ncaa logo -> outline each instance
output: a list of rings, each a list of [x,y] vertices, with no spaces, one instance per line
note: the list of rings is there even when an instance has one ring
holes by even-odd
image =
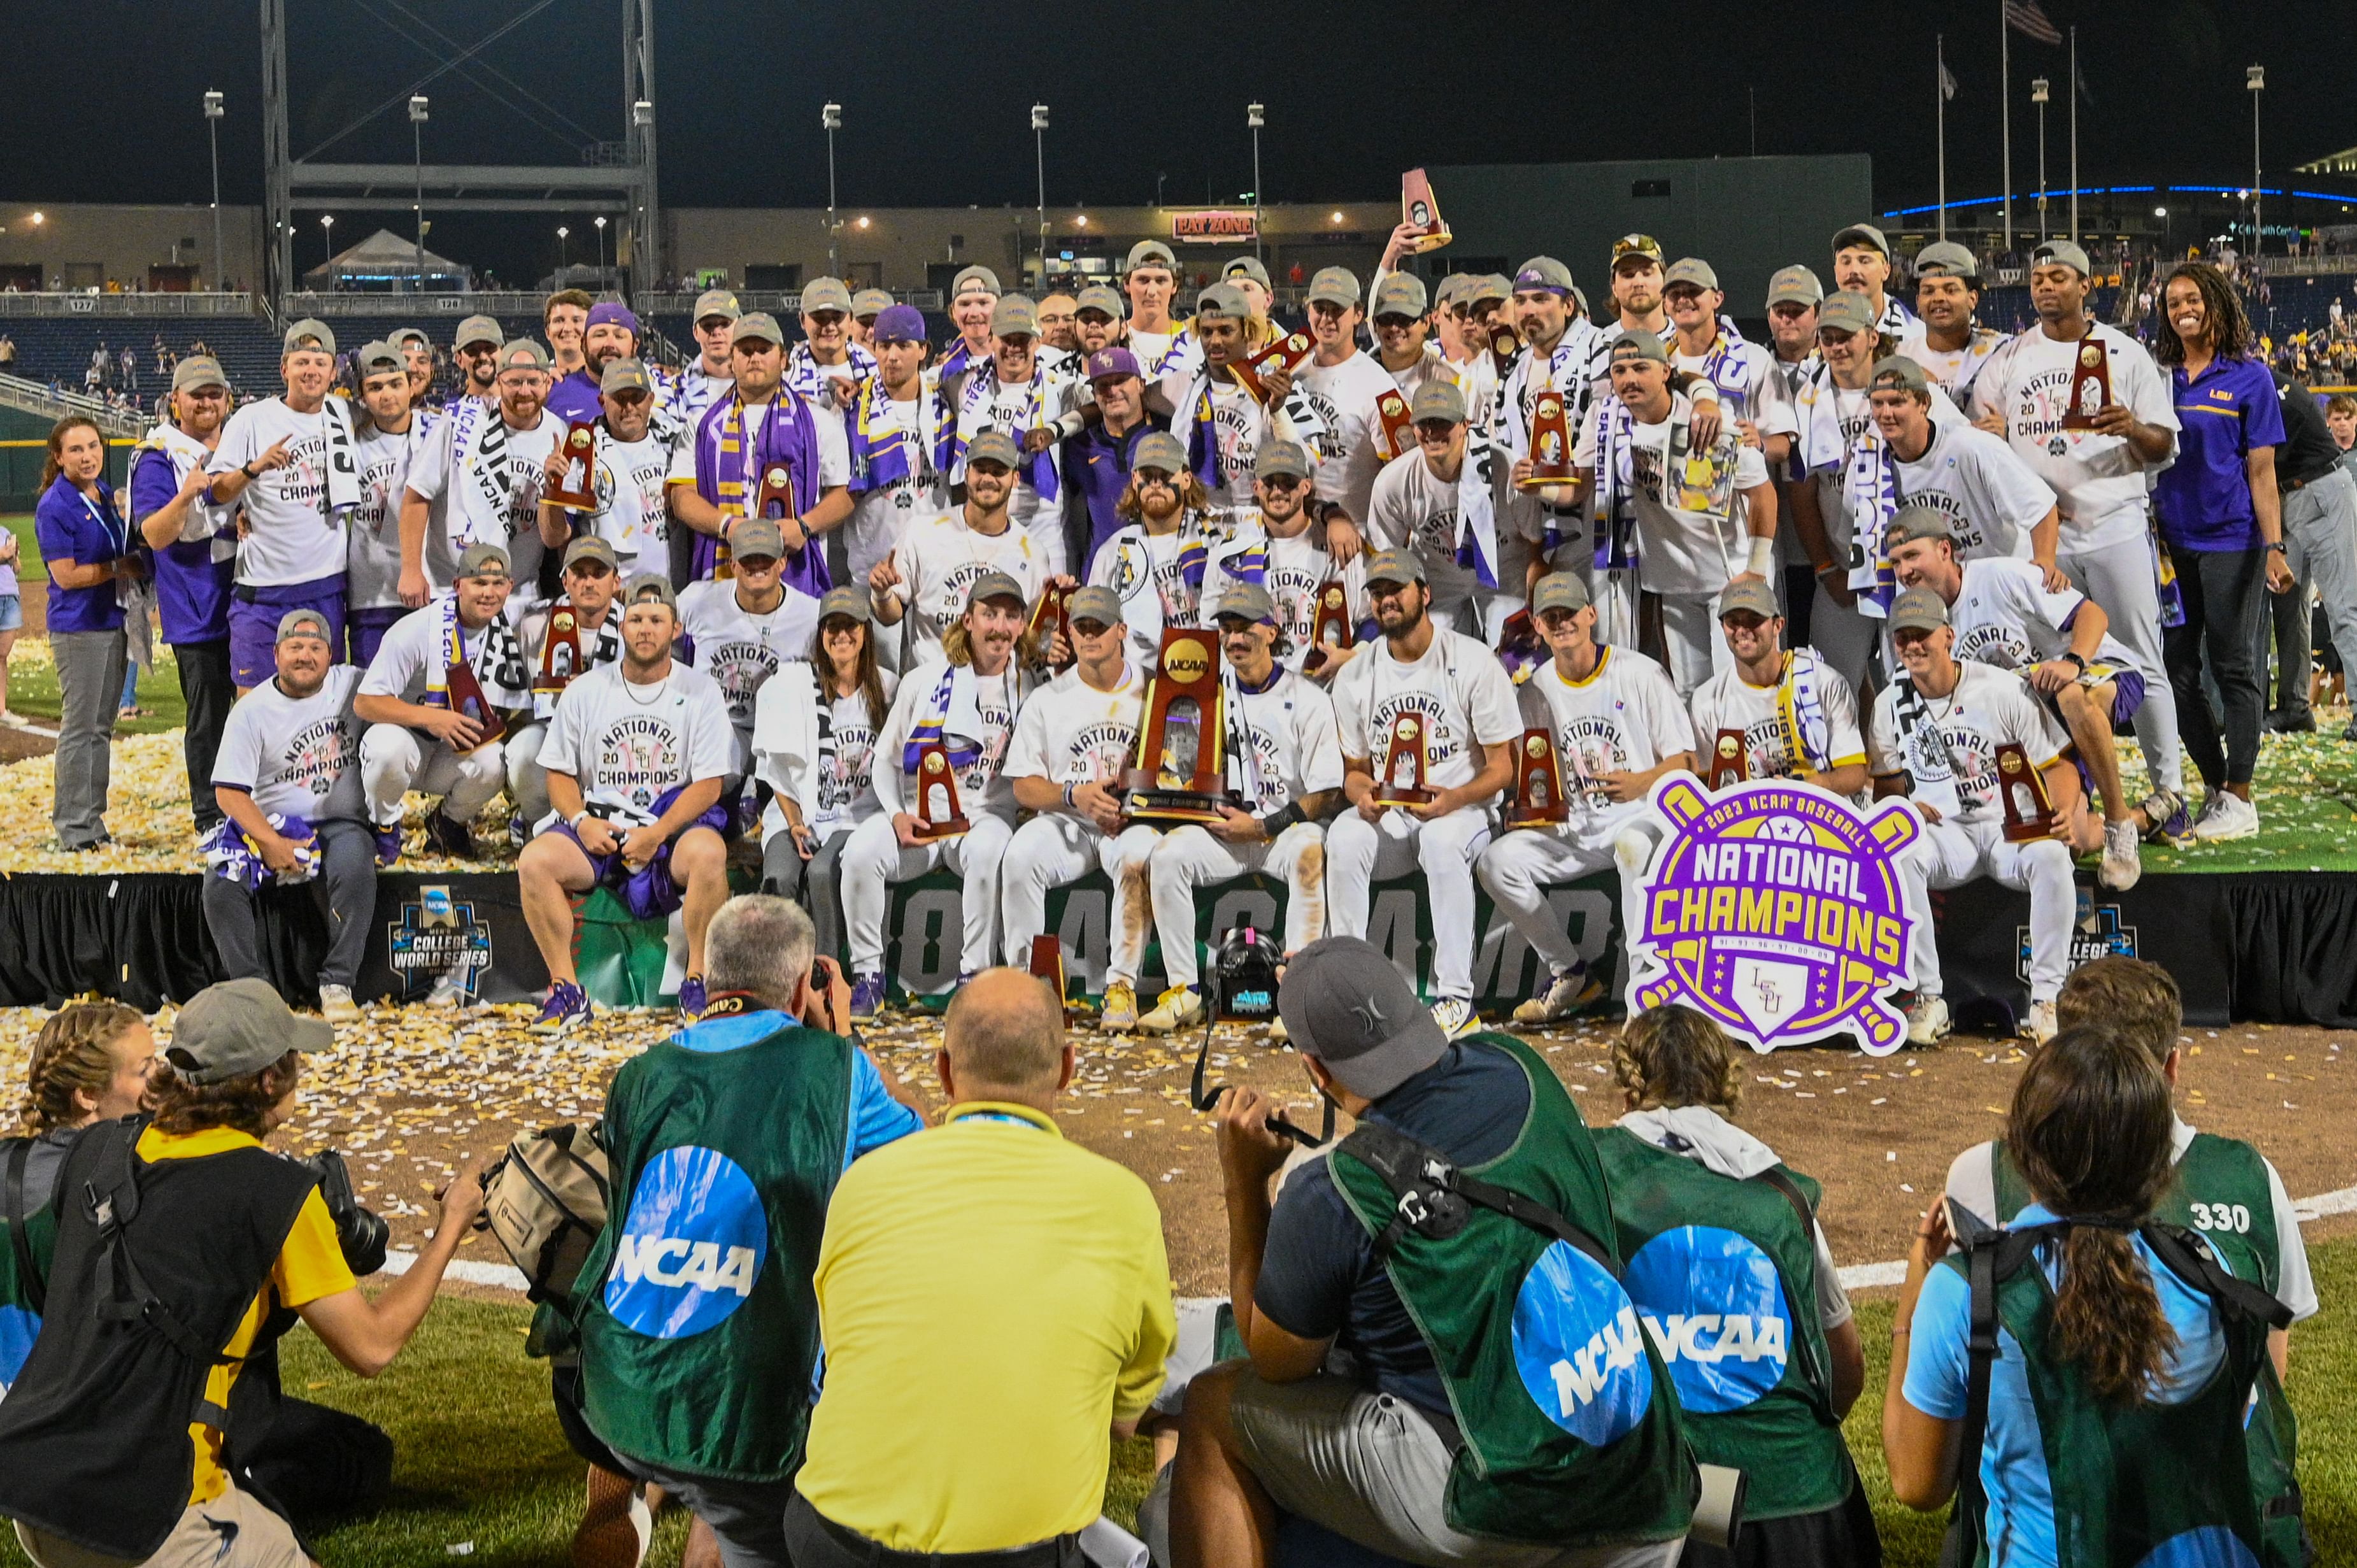
[[[1549,1419],[1572,1435],[1596,1447],[1608,1444],[1632,1431],[1648,1411],[1653,1390],[1638,1314],[1626,1293],[1601,1266],[1566,1242],[1557,1240],[1535,1260],[1519,1290],[1511,1331],[1515,1365],[1526,1391]]]
[[[1782,1380],[1794,1325],[1775,1263],[1760,1247],[1734,1231],[1714,1227],[1688,1226],[1661,1232],[1638,1251],[1626,1267],[1624,1283],[1687,1411],[1713,1413],[1742,1409],[1762,1397]]]
[[[41,1319],[25,1307],[0,1305],[0,1397],[5,1397],[6,1390],[16,1379],[28,1356],[40,1327]]]
[[[726,1319],[748,1301],[766,1259],[769,1224],[759,1193],[744,1170],[718,1151],[690,1145],[665,1150],[650,1161],[635,1187],[604,1290],[604,1305],[623,1326],[657,1339],[679,1338],[703,1332]]]

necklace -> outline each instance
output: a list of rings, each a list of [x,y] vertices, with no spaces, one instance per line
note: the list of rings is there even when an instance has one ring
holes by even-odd
[[[661,680],[648,683],[653,691],[653,695],[644,701],[636,697],[635,688],[639,683],[631,682],[625,671],[621,684],[626,693],[634,704],[642,707],[651,707],[656,704],[666,695],[670,672],[668,669]]]

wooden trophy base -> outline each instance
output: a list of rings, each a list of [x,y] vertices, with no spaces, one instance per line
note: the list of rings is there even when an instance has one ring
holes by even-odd
[[[963,835],[970,831],[971,823],[962,816],[942,823],[931,823],[920,819],[912,819],[910,837],[920,843],[931,843]]]
[[[1155,787],[1155,775],[1135,770],[1125,776],[1125,813],[1135,822],[1207,825],[1225,821],[1226,808],[1232,803],[1232,797]]]
[[[1437,791],[1424,789],[1382,786],[1377,789],[1374,798],[1379,804],[1389,806],[1412,806],[1426,804],[1437,798]]]

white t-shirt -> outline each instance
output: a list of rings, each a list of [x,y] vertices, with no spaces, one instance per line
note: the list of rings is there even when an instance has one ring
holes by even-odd
[[[2088,599],[2073,587],[2049,593],[2040,569],[2029,562],[2001,558],[1965,562],[1959,596],[1950,608],[1954,656],[2009,671],[2021,671],[2036,661],[2057,658],[2071,646],[2071,624]],[[2093,658],[2122,669],[2137,669],[2134,657],[2119,640],[2107,631]]]
[[[909,443],[916,467],[909,478],[856,494],[852,512],[841,528],[850,581],[864,585],[874,565],[891,555],[913,521],[941,512],[948,508],[946,489],[933,467],[931,443],[924,438],[931,394],[924,392],[916,400],[878,402],[877,414],[884,429],[914,432],[917,438]]]
[[[358,666],[331,665],[318,692],[299,701],[283,693],[274,677],[238,700],[225,724],[211,778],[215,785],[244,789],[264,815],[298,816],[312,823],[331,820],[363,821],[365,812],[359,763],[360,724],[352,712],[352,700],[362,676]]]
[[[976,677],[975,699],[983,734],[971,737],[980,752],[974,761],[959,770],[956,780],[960,811],[968,817],[982,810],[1011,820],[1017,813],[1011,781],[1006,771],[1021,687],[1020,673],[1012,660],[997,676]],[[876,741],[871,783],[884,811],[912,811],[911,779],[905,763],[905,747],[921,710],[929,706],[949,665],[937,653],[903,676],[882,733]]]
[[[1223,509],[1252,504],[1253,476],[1258,452],[1269,437],[1273,416],[1238,383],[1207,381],[1211,405],[1211,424],[1219,453],[1222,484],[1209,491],[1211,505]],[[1194,410],[1176,409],[1173,423],[1183,442],[1193,426]]]
[[[2029,556],[2032,547],[2031,531],[2055,503],[2053,492],[2003,439],[1954,419],[1931,422],[1931,440],[1921,458],[1897,463],[1900,492],[1905,502],[1931,506],[1948,518],[1960,558]]]
[[[443,657],[442,638],[445,602],[438,597],[398,619],[386,631],[359,688],[360,694],[392,697],[414,704],[422,700]],[[460,621],[458,633],[461,650],[468,665],[480,677],[488,627],[468,629]]]
[[[1913,795],[1936,804],[1944,815],[1964,823],[2002,819],[1996,752],[2000,743],[2023,745],[2030,766],[2041,768],[2061,754],[2066,741],[2025,681],[1981,662],[1961,662],[1958,683],[1945,699],[1923,698],[1921,717],[1902,729],[1900,714],[1900,686],[1895,683],[1878,693],[1867,743],[1869,769],[1878,779],[1907,771],[1914,779]],[[1951,789],[1959,810],[1946,811]]]
[[[1005,769],[1007,778],[1043,778],[1056,784],[1095,782],[1117,789],[1124,773],[1133,766],[1145,714],[1147,681],[1135,666],[1125,663],[1121,679],[1113,692],[1102,692],[1085,682],[1076,666],[1035,690],[1022,705]]]
[[[959,418],[959,435],[966,445],[985,430],[997,430],[1011,436],[1020,448],[1029,430],[1053,425],[1073,404],[1073,383],[1043,373],[1037,382],[1002,383],[995,371],[987,370],[967,382]],[[1030,480],[1034,463],[1042,459],[1060,475],[1060,446],[1053,442],[1039,455],[1021,452],[1015,473],[1016,483],[1008,502],[1008,514],[1016,525],[1033,536],[1034,546],[1055,573],[1064,571],[1060,485],[1057,499],[1044,499]],[[962,457],[952,473],[952,481],[963,482],[963,462]]]
[[[1739,668],[1732,668],[1709,679],[1693,693],[1689,705],[1697,750],[1697,771],[1706,777],[1720,731],[1741,730],[1746,741],[1746,774],[1749,779],[1792,778],[1807,769],[1805,760],[1797,756],[1780,705],[1778,686],[1754,687],[1746,682]],[[1843,675],[1819,660],[1815,685],[1828,732],[1828,770],[1866,760],[1854,693]]]
[[[1567,835],[1587,845],[1605,845],[1622,823],[1650,809],[1643,800],[1623,802],[1611,800],[1601,780],[1604,774],[1645,771],[1659,766],[1663,757],[1695,749],[1693,729],[1672,680],[1658,662],[1631,648],[1602,647],[1598,665],[1585,681],[1571,681],[1553,660],[1534,671],[1523,688],[1551,724],[1568,811]]]
[[[1318,594],[1326,583],[1339,575],[1345,588],[1346,604],[1353,636],[1372,613],[1365,592],[1363,552],[1338,573],[1331,557],[1316,540],[1314,528],[1286,538],[1268,538],[1257,525],[1256,512],[1240,520],[1235,541],[1213,550],[1204,585],[1202,623],[1214,624],[1222,597],[1242,581],[1226,569],[1238,550],[1258,543],[1265,550],[1265,564],[1262,583],[1275,606],[1287,647],[1284,660],[1289,669],[1300,670],[1314,637]]]
[[[1314,478],[1314,493],[1319,500],[1340,505],[1355,523],[1368,517],[1373,484],[1384,462],[1374,435],[1381,429],[1375,403],[1381,395],[1397,389],[1394,377],[1371,355],[1357,351],[1338,365],[1321,366],[1313,359],[1301,367],[1295,381],[1326,429],[1314,444],[1319,468]]]
[[[468,455],[454,454],[454,438],[429,441],[412,464],[407,488],[430,501],[439,501],[443,537],[426,553],[453,561],[471,543],[490,542],[508,550],[515,588],[509,604],[511,618],[523,607],[539,602],[536,581],[544,549],[539,532],[538,504],[546,459],[568,428],[565,420],[544,410],[531,428],[504,427],[505,482],[496,487],[506,498],[503,505],[495,505],[486,495],[473,470],[489,422],[504,419],[495,410],[486,413]],[[436,590],[447,585],[436,580]]]
[[[595,814],[640,825],[656,819],[656,802],[665,792],[708,779],[726,779],[734,769],[734,734],[719,687],[702,672],[673,660],[664,680],[641,686],[627,682],[621,664],[601,667],[568,683],[538,757],[544,769],[574,777]]]
[[[1684,392],[1673,394],[1671,418],[1657,424],[1637,422],[1631,424],[1631,485],[1641,547],[1640,585],[1652,592],[1685,596],[1716,595],[1748,564],[1748,491],[1769,482],[1760,449],[1741,443],[1724,421],[1717,443],[1700,455],[1691,450],[1691,404]],[[1574,452],[1574,466],[1592,471],[1598,463],[1596,419],[1582,424]],[[1664,493],[1679,504],[1663,504]]]
[[[1364,522],[1371,550],[1408,550],[1424,563],[1429,597],[1447,606],[1469,600],[1480,590],[1476,572],[1457,563],[1459,503],[1459,482],[1439,477],[1420,450],[1384,466],[1375,480]]]
[[[1511,679],[1491,650],[1477,639],[1435,627],[1431,644],[1419,660],[1403,664],[1384,640],[1360,651],[1336,679],[1332,692],[1344,756],[1368,758],[1381,780],[1398,717],[1411,711],[1422,715],[1429,770],[1425,788],[1453,788],[1469,783],[1481,769],[1474,749],[1518,740],[1524,727]]]
[[[1168,627],[1200,626],[1200,589],[1185,581],[1182,553],[1188,543],[1205,544],[1201,535],[1182,530],[1158,535],[1148,533],[1142,524],[1132,523],[1114,534],[1096,553],[1089,575],[1089,584],[1111,588],[1120,597],[1134,654],[1150,666],[1159,650],[1162,631]]]
[[[703,416],[716,400],[729,393],[734,385],[733,376],[706,372],[700,356],[670,383],[667,409],[676,423],[678,446],[693,451],[695,435]]]
[[[655,570],[669,571],[662,547],[669,532],[665,486],[673,452],[651,433],[634,443],[623,443],[606,434],[599,435],[593,490],[600,504],[588,531],[614,547],[622,576],[632,575],[642,554]]]
[[[290,460],[285,467],[260,474],[239,493],[247,529],[237,555],[236,581],[240,585],[277,586],[340,577],[346,568],[347,543],[342,521],[328,512],[326,486],[327,435],[323,410],[299,414],[274,396],[245,405],[230,415],[207,469],[215,476],[235,472],[284,439]]]
[[[819,715],[819,754],[815,775],[818,804],[808,824],[821,841],[876,815],[881,808],[871,784],[876,753],[876,732],[886,714],[870,713],[865,696],[856,691],[822,704]],[[888,709],[897,689],[897,680],[889,671],[879,671]]]
[[[850,474],[848,443],[838,411],[830,406],[823,408],[804,399],[802,416],[811,420],[818,456],[817,484],[822,489],[848,484]],[[672,450],[666,482],[692,485],[695,482],[699,445],[692,429]],[[742,421],[745,439],[748,446],[756,441],[776,400],[799,395],[781,384],[769,400],[745,405]],[[734,383],[726,383],[720,390],[726,393]]]
[[[1979,374],[1993,354],[2008,340],[2008,335],[1975,327],[1964,348],[1952,350],[1932,347],[1927,336],[1918,336],[1901,342],[1900,352],[1923,367],[1930,380],[1947,392],[1961,407],[1971,395]]]
[[[1257,798],[1246,801],[1243,809],[1254,815],[1266,815],[1308,794],[1341,788],[1345,771],[1333,704],[1328,693],[1314,682],[1280,667],[1271,683],[1260,693],[1239,690],[1242,722],[1248,732],[1257,766],[1259,788]],[[1229,757],[1228,782],[1242,794],[1246,779],[1241,757]]]
[[[2124,436],[2061,428],[2080,342],[2059,341],[2036,329],[2018,336],[1983,371],[1975,387],[1975,413],[2001,413],[2010,446],[2059,496],[2063,552],[2081,553],[2147,537],[2147,493],[2152,477],[2167,464],[2147,466]],[[2126,405],[2138,422],[2176,431],[2179,428],[2170,381],[2141,345],[2110,327],[2097,326],[2093,333],[2109,352],[2111,401]]]
[[[418,453],[433,443],[429,415],[420,412],[413,414],[409,430],[397,435],[371,429],[355,442],[355,458],[360,475],[362,502],[350,514],[346,590],[348,609],[392,607],[401,604],[398,589],[400,561],[399,511],[409,471]]]
[[[739,773],[750,765],[750,736],[759,687],[786,660],[809,657],[819,619],[819,600],[787,585],[778,607],[762,615],[747,610],[737,602],[736,580],[707,580],[692,584],[679,595],[679,620],[689,648],[688,662],[713,680],[721,691],[737,734]]]
[[[1846,473],[1846,456],[1861,432],[1871,424],[1870,389],[1846,389],[1835,384],[1830,374],[1823,374],[1803,396],[1823,401],[1839,430],[1841,457],[1815,471],[1820,509],[1830,532],[1841,532],[1832,520],[1847,518],[1845,490]],[[1846,539],[1833,540],[1836,562],[1848,559]]]
[[[1783,380],[1772,371],[1773,351],[1768,346],[1746,342],[1721,367],[1721,379],[1711,381],[1719,395],[1724,421],[1752,421],[1762,435],[1794,433],[1798,427],[1791,403],[1784,394]],[[1704,374],[1709,355],[1680,352],[1674,338],[1669,340],[1674,369],[1699,376]]]
[[[893,550],[893,562],[901,580],[888,591],[905,608],[904,670],[940,657],[942,634],[964,614],[972,585],[989,572],[1004,572],[1022,585],[1028,602],[1035,598],[1049,574],[1032,534],[1011,521],[997,534],[984,534],[968,526],[963,506],[909,523]]]

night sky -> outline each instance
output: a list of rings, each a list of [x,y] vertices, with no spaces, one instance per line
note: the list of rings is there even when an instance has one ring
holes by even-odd
[[[831,96],[845,105],[839,160],[842,205],[1031,204],[1034,180],[1028,104],[1048,102],[1047,179],[1050,204],[1086,202],[1232,199],[1253,183],[1246,102],[1267,102],[1265,200],[1383,199],[1411,164],[1745,155],[1754,144],[1761,154],[1869,152],[1879,208],[1931,201],[1934,193],[1933,42],[1942,31],[1959,89],[1947,122],[1951,199],[1998,189],[1997,5],[1813,7],[1784,3],[1611,8],[1575,5],[1162,7],[1168,27],[1143,40],[1110,7],[997,4],[791,6],[732,0],[665,0],[655,37],[665,204],[823,206],[827,177],[818,105]],[[228,94],[221,148],[224,200],[260,200],[257,6],[223,0],[90,0],[85,5],[19,7],[9,30],[18,66],[0,103],[0,199],[204,201],[210,180],[199,98],[208,86]],[[2058,27],[2080,26],[2082,67],[2094,102],[2080,105],[2083,182],[2222,182],[2247,178],[2252,134],[2244,65],[2267,66],[2264,134],[2269,175],[2357,142],[2357,30],[2345,0],[2045,0]],[[551,0],[482,56],[548,106],[456,70],[430,82],[426,159],[576,163],[582,142],[621,135],[619,5],[607,0]],[[469,43],[530,9],[535,0],[290,0],[293,149],[300,157],[373,104],[399,99],[447,52],[420,46],[428,25]],[[2013,73],[2016,188],[2037,180],[2031,76],[2052,78],[2050,178],[2064,184],[2065,57],[2016,34]],[[410,133],[397,102],[322,156],[407,162]],[[437,250],[469,239],[511,274],[546,259],[506,254],[522,242],[517,225],[436,225]],[[1633,32],[1629,18],[1672,17],[1672,31]],[[1497,18],[1478,34],[1444,20],[1469,14]],[[2307,181],[2313,188],[2357,190],[2357,180]]]

